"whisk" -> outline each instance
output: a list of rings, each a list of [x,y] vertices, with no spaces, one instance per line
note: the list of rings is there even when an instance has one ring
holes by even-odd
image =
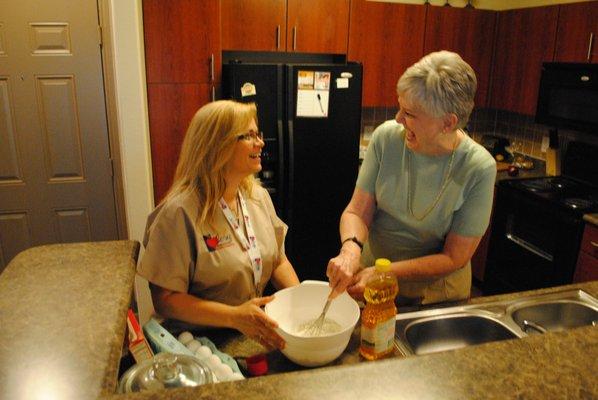
[[[318,336],[321,332],[324,325],[325,317],[328,310],[333,299],[329,296],[322,311],[318,318],[308,325],[304,330],[305,336]]]

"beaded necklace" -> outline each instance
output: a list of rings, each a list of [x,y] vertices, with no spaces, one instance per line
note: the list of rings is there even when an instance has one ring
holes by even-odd
[[[411,214],[417,221],[421,221],[425,219],[431,212],[438,203],[449,182],[449,177],[451,173],[457,145],[459,141],[458,137],[453,147],[450,160],[446,171],[443,180],[440,190],[437,195],[435,199],[430,206],[426,209],[421,217],[416,216],[413,210],[412,205],[412,198],[413,196],[411,188],[411,170],[410,161],[411,157],[410,155],[411,151],[407,151],[407,192],[408,208]],[[404,142],[404,147],[406,147],[406,139]]]

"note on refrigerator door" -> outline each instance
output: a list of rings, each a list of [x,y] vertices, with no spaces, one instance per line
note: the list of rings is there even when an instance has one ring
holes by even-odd
[[[331,72],[313,71],[306,71],[300,70],[298,73],[298,81],[297,104],[296,117],[324,118],[328,118],[330,84],[331,76]]]

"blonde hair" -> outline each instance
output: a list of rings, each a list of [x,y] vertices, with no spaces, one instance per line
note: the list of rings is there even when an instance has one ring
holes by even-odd
[[[466,124],[473,109],[475,93],[477,88],[477,79],[473,70],[457,53],[446,51],[440,51],[428,54],[406,70],[397,83],[397,95],[406,95],[419,106],[422,110],[435,117],[440,117],[446,114],[452,113],[456,115],[458,119],[457,128],[463,128]]]
[[[179,194],[189,191],[194,192],[198,197],[201,212],[198,217],[200,225],[213,222],[218,206],[218,201],[223,195],[226,187],[225,176],[225,168],[233,153],[238,134],[244,133],[248,125],[253,121],[257,122],[257,112],[255,104],[241,103],[229,100],[222,100],[209,103],[198,110],[192,118],[184,138],[173,182],[162,203]],[[240,189],[244,194],[251,196],[252,187],[255,183],[255,178],[251,175],[241,180]]]

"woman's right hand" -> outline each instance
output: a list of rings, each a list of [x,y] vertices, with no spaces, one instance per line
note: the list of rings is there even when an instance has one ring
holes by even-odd
[[[330,297],[334,298],[344,292],[348,286],[352,283],[354,274],[359,270],[360,249],[359,248],[355,251],[343,245],[340,253],[329,261],[327,268],[326,274],[329,280],[329,283],[332,290]],[[356,245],[351,242],[347,242],[347,245]]]
[[[261,307],[273,300],[275,296],[267,296],[252,299],[238,306],[234,307],[233,318],[233,327],[248,337],[258,342],[268,348],[275,348],[282,349],[285,345],[285,341],[275,330],[279,325],[267,315]]]

